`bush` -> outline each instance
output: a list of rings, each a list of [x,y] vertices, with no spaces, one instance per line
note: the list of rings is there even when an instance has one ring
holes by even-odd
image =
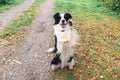
[[[6,0],[0,0],[0,4],[6,4]]]
[[[11,4],[13,4],[17,1],[13,0],[0,0],[0,5]]]
[[[103,3],[106,7],[107,5],[107,8],[118,13],[120,13],[120,0],[102,0]]]
[[[111,8],[112,10],[117,12],[120,13],[120,1],[118,0],[116,0],[112,3]]]

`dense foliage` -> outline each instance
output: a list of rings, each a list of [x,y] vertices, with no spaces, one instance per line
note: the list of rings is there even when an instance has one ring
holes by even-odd
[[[113,11],[117,11],[115,12],[120,13],[120,0],[102,0],[103,4],[109,9]]]
[[[1,5],[10,4],[15,4],[17,2],[14,0],[0,0],[0,5],[3,4]]]

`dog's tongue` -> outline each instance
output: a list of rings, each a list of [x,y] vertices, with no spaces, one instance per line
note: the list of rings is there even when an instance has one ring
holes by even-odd
[[[66,24],[61,24],[61,27],[64,28],[65,28]]]

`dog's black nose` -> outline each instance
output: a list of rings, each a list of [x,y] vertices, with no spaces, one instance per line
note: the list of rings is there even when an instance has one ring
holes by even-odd
[[[62,23],[66,22],[64,21],[66,20],[62,20]]]

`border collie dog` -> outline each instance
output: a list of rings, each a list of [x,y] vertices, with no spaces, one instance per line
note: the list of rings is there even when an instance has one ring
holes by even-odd
[[[55,43],[54,47],[47,50],[47,52],[55,52],[56,54],[54,58],[52,59],[51,64],[51,68],[54,70],[60,68],[69,67],[67,68],[72,69],[74,65],[74,54],[73,47],[78,43],[79,37],[76,31],[73,27],[72,17],[69,13],[59,14],[61,13],[57,13],[53,16],[55,21],[54,26]]]

